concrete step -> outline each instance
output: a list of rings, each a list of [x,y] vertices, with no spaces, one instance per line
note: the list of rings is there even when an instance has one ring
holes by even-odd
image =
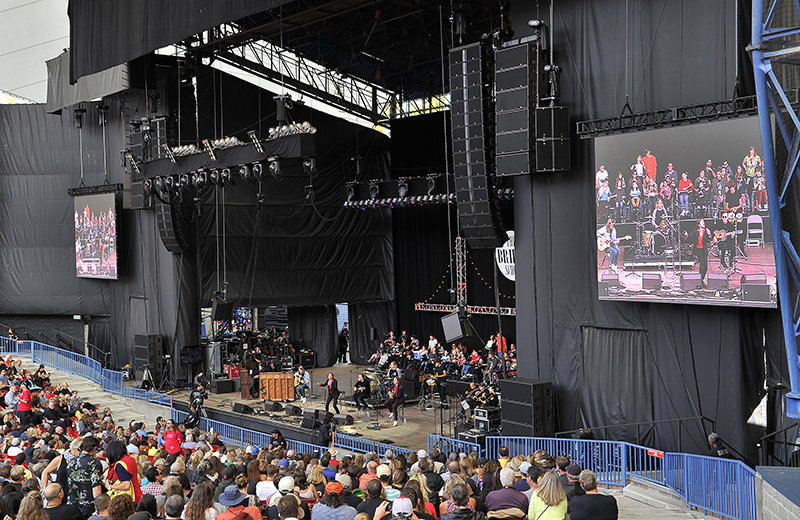
[[[670,488],[639,479],[633,478],[631,481],[624,489],[622,493],[627,498],[647,505],[653,508],[680,511],[688,511],[689,508],[685,501]]]
[[[603,490],[599,491],[604,494],[612,495],[616,498],[619,512],[618,520],[668,520],[691,519],[698,519],[704,516],[700,511],[688,510],[688,508],[682,510],[659,508],[629,497],[625,491],[621,490]]]

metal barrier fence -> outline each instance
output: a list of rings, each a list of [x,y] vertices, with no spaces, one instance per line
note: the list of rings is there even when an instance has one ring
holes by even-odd
[[[608,485],[625,486],[629,477],[634,477],[672,488],[691,507],[738,520],[756,520],[755,472],[740,461],[686,454],[665,452],[623,442],[584,440],[517,437],[487,437],[486,458],[497,458],[501,446],[508,447],[510,456],[531,454],[541,448],[553,455],[564,455],[584,469],[592,470],[596,475],[598,482]]]
[[[428,434],[428,449],[429,453],[432,448],[436,448],[446,455],[448,455],[453,452],[469,454],[474,451],[478,453],[478,457],[481,457],[483,449],[480,444],[468,442],[432,434]]]

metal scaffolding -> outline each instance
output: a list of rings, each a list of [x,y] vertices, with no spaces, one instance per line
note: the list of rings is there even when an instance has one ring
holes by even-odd
[[[752,29],[752,42],[748,49],[752,54],[755,75],[757,104],[760,123],[764,166],[769,202],[769,208],[777,275],[778,293],[791,386],[786,403],[787,416],[800,419],[800,362],[797,339],[800,334],[800,259],[789,229],[784,226],[783,213],[788,223],[796,222],[797,195],[800,191],[800,181],[798,167],[800,160],[800,118],[779,78],[789,79],[790,74],[776,74],[776,67],[786,66],[796,69],[800,55],[800,42],[797,37],[800,33],[800,3],[786,0],[770,0],[768,11],[764,11],[764,0],[753,0]],[[779,176],[776,161],[776,148],[772,138],[772,120],[773,116],[788,154],[783,175]]]

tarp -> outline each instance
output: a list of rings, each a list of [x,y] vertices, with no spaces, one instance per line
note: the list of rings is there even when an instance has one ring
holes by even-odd
[[[116,65],[107,69],[81,78],[73,84],[70,83],[69,72],[69,51],[57,57],[47,61],[47,101],[45,109],[47,113],[54,113],[64,108],[83,102],[104,97],[128,89],[128,68],[127,64]]]

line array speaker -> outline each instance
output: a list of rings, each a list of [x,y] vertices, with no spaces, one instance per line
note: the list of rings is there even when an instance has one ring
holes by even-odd
[[[144,370],[145,366],[149,367],[152,375],[156,383],[161,380],[165,361],[163,347],[163,337],[159,334],[134,334],[134,369],[137,373],[137,377],[141,376],[140,372]]]
[[[160,202],[157,205],[157,222],[159,234],[163,244],[168,251],[174,253],[179,253],[188,248],[188,231],[185,224],[182,212],[181,205],[176,201],[169,204],[164,204]]]
[[[558,106],[536,108],[536,172],[570,171],[571,165],[570,120],[568,107]]]
[[[504,436],[552,436],[555,431],[555,413],[552,383],[548,381],[542,381],[523,378],[501,379],[501,391],[502,401],[501,414],[502,432]]]
[[[452,49],[450,55],[451,114],[455,187],[458,211],[463,235],[470,247],[475,249],[500,247],[506,242],[507,237],[499,211],[499,202],[493,186],[493,170],[495,145],[494,108],[491,93],[492,82],[489,73],[493,65],[493,52],[487,43],[479,42]]]

